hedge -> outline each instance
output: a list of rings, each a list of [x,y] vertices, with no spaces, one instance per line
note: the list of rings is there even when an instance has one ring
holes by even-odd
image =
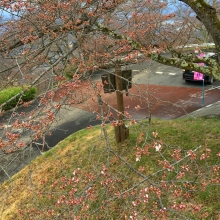
[[[37,89],[34,87],[30,87],[29,89],[25,91],[23,95],[20,95],[2,107],[2,110],[7,110],[12,108],[16,106],[21,96],[21,100],[25,102],[29,101],[35,98],[36,97]],[[15,87],[9,87],[1,91],[0,92],[0,105],[1,105],[6,102],[13,97],[21,92],[27,88],[27,86],[23,86],[21,87],[17,86]]]

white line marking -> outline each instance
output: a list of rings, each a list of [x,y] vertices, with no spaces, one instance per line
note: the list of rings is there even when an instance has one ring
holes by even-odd
[[[158,74],[163,74],[163,72],[155,72]]]
[[[208,107],[209,107],[213,105],[214,104],[210,104],[210,105],[205,106]]]
[[[131,71],[137,72],[141,71],[139,70],[133,70]]]
[[[169,73],[169,75],[176,75],[176,73]]]
[[[216,89],[220,89],[220,86],[216,86],[218,87],[212,87],[209,89],[206,90],[208,91]]]
[[[214,88],[213,86],[212,88],[205,90],[208,91],[216,89]]]

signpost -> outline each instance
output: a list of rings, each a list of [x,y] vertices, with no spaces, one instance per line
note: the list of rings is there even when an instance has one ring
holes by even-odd
[[[202,107],[204,107],[204,74],[198,72],[194,72],[194,80],[202,80]],[[199,57],[205,57],[205,55],[206,54],[202,53],[197,56]],[[205,66],[205,63],[199,63],[200,66]],[[198,53],[198,51],[194,51],[197,53]]]
[[[123,92],[122,93],[123,89],[122,77],[121,66],[120,67],[119,63],[116,63],[115,69],[116,85],[116,89],[117,107],[118,112],[119,110],[118,116],[119,126],[116,126],[115,129],[115,133],[116,141],[117,143],[124,142],[125,138],[125,126],[123,118],[124,118],[123,113],[124,115],[124,109]]]
[[[202,86],[202,107],[204,107],[204,79],[201,81],[203,81]]]
[[[120,143],[126,141],[124,140],[129,138],[129,128],[125,126],[124,119],[124,109],[123,90],[127,91],[126,92],[126,95],[128,95],[128,91],[132,86],[131,82],[132,76],[132,70],[121,70],[121,67],[119,62],[117,62],[115,66],[115,73],[113,74],[105,74],[101,76],[104,87],[104,93],[110,93],[116,91],[117,106],[118,114],[118,119],[119,125],[115,127],[115,133],[116,143]]]

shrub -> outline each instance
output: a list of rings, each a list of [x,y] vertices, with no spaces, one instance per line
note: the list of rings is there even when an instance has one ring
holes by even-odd
[[[72,79],[73,75],[76,71],[77,70],[77,66],[73,65],[71,65],[67,66],[64,70],[64,74],[68,79]]]
[[[26,91],[25,92],[22,96],[22,100],[25,102],[29,101],[35,98],[36,96],[37,91],[36,87],[31,87]]]
[[[0,92],[0,105],[1,105],[6,102],[10,99],[24,90],[26,90],[23,95],[20,95],[2,107],[3,110],[7,110],[12,108],[16,106],[21,96],[21,100],[25,102],[32,100],[36,96],[37,90],[35,87],[30,87],[28,90],[26,85],[21,87],[17,86],[15,87],[10,87],[1,91]]]
[[[78,67],[75,65],[71,65],[67,66],[64,70],[64,74],[66,78],[71,79],[72,79],[74,74],[76,74],[76,70],[78,75],[79,74],[83,75],[84,72],[91,73],[91,70],[86,70],[88,71],[84,70],[84,71],[81,69],[80,68],[77,72]]]

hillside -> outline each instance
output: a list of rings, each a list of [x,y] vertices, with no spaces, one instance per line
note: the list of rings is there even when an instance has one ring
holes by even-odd
[[[122,145],[115,145],[113,126],[108,125],[104,129],[98,126],[91,129],[85,129],[73,134],[61,142],[55,147],[30,163],[30,165],[14,176],[11,181],[7,181],[0,186],[0,216],[2,220],[21,219],[186,219],[220,219],[220,180],[219,176],[220,164],[220,133],[219,118],[194,118],[165,121],[154,118],[150,124],[143,121],[130,126],[130,139]]]

